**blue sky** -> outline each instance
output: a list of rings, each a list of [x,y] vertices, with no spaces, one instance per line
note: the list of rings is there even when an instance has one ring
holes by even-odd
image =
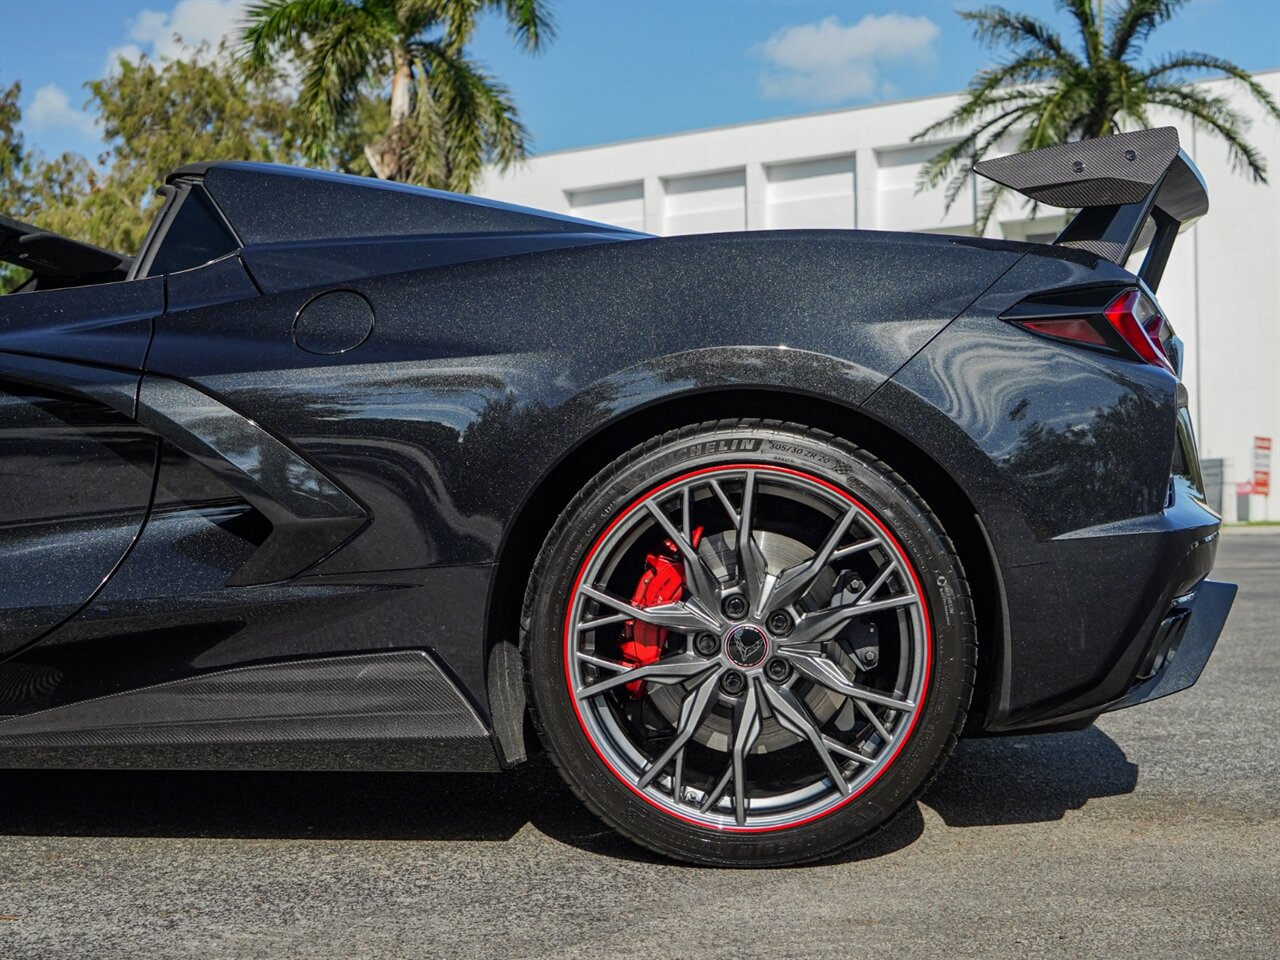
[[[544,53],[532,57],[516,49],[498,21],[484,22],[474,45],[475,55],[512,86],[538,152],[890,99],[909,98],[959,89],[992,55],[978,46],[955,10],[980,5],[962,0],[875,0],[868,2],[817,0],[554,0],[559,35]],[[176,30],[188,40],[215,39],[235,28],[244,0],[0,0],[0,83],[22,80],[27,141],[51,154],[70,149],[94,157],[101,148],[92,117],[84,113],[85,82],[98,77],[116,54],[182,55],[172,36]],[[1149,57],[1187,48],[1218,54],[1254,71],[1280,67],[1280,0],[1194,0],[1174,22],[1163,28],[1146,47]],[[1049,0],[1012,0],[1006,4],[1070,29]]]

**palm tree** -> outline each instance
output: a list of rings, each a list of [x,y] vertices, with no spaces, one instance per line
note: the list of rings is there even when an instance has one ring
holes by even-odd
[[[1075,20],[1080,48],[1073,51],[1061,36],[1041,20],[997,6],[959,13],[975,25],[975,37],[985,46],[1006,45],[1012,49],[1011,59],[978,72],[970,84],[964,101],[946,117],[914,135],[913,142],[963,129],[968,133],[933,157],[922,169],[917,190],[930,189],[948,179],[946,203],[948,210],[969,180],[973,164],[1015,131],[1018,152],[1074,140],[1106,136],[1128,127],[1150,127],[1149,109],[1168,108],[1226,140],[1233,167],[1251,176],[1255,182],[1266,183],[1266,164],[1261,154],[1243,138],[1249,122],[1224,98],[1189,85],[1189,76],[1197,71],[1220,72],[1245,87],[1273,118],[1280,118],[1276,102],[1248,73],[1225,59],[1202,53],[1180,52],[1153,63],[1139,63],[1143,44],[1157,27],[1171,19],[1187,0],[1125,0],[1103,19],[1101,1],[1055,0]],[[985,190],[978,212],[977,230],[984,231],[1003,190],[994,186]]]
[[[241,59],[251,71],[266,67],[282,54],[296,55],[302,72],[298,104],[309,158],[318,164],[330,160],[340,141],[354,129],[366,130],[371,97],[384,104],[386,122],[378,138],[363,142],[363,153],[376,176],[466,192],[486,161],[504,168],[526,156],[528,139],[509,90],[466,54],[478,14],[492,9],[503,15],[516,40],[530,51],[538,51],[553,33],[547,0],[259,0],[248,9],[240,49]]]

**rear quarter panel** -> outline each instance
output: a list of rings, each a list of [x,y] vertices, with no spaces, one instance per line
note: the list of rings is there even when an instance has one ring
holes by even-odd
[[[894,426],[947,470],[970,498],[989,535],[1003,581],[1008,614],[1004,637],[992,637],[981,656],[999,662],[1000,686],[987,719],[991,730],[1052,714],[1075,696],[1102,691],[1135,637],[1140,637],[1170,588],[1169,571],[1181,558],[1165,554],[1186,547],[1161,535],[1178,520],[1165,515],[1176,431],[1178,385],[1172,375],[1153,366],[1054,342],[999,320],[999,314],[1031,292],[1086,283],[1134,283],[1133,275],[1101,259],[1030,254],[913,359],[862,408],[865,413]]]
[[[616,417],[656,400],[736,382],[824,395],[854,406],[861,402],[1017,260],[1023,248],[987,241],[834,231],[771,233],[633,240],[462,264],[343,283],[367,298],[377,315],[373,334],[357,350],[322,358],[297,349],[289,332],[298,309],[319,289],[310,287],[232,304],[171,314],[159,325],[147,369],[189,380],[294,443],[342,482],[374,517],[367,529],[318,568],[326,573],[490,562],[520,502],[559,458]]]

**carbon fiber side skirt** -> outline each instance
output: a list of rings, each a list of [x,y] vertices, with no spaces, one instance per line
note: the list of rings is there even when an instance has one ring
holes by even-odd
[[[15,767],[180,768],[306,770],[374,770],[471,771],[500,769],[489,730],[455,683],[427,652],[406,650],[239,667],[44,710],[0,721],[0,765]]]

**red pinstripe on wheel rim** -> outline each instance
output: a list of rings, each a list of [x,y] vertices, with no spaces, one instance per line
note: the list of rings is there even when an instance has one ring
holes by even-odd
[[[865,793],[894,763],[910,739],[923,710],[931,672],[932,645],[931,622],[919,576],[896,537],[878,516],[850,493],[819,477],[786,467],[754,463],[735,463],[707,467],[681,474],[651,488],[614,517],[593,543],[579,567],[570,595],[564,620],[563,644],[564,672],[570,700],[584,736],[605,767],[634,794],[655,808],[693,826],[739,833],[761,833],[799,827],[835,813]],[[673,486],[711,474],[744,470],[789,476],[825,489],[857,509],[860,515],[876,528],[885,543],[894,553],[900,568],[908,573],[919,605],[923,632],[923,670],[918,695],[905,732],[898,737],[887,760],[876,759],[877,768],[869,778],[837,803],[796,821],[769,825],[714,824],[695,819],[657,801],[635,785],[614,763],[593,736],[576,696],[572,668],[575,652],[573,622],[583,580],[597,553],[613,532],[630,518],[646,501]]]

